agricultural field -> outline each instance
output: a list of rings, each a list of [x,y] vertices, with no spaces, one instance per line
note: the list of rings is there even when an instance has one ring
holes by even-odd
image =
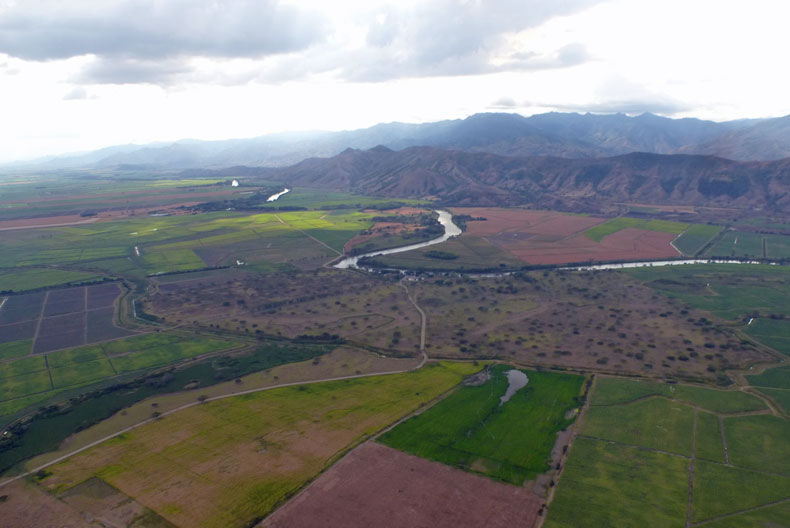
[[[624,271],[662,293],[696,308],[705,310],[722,319],[738,322],[738,327],[750,336],[784,354],[790,354],[790,306],[786,301],[790,293],[790,269],[778,266],[746,265],[690,265],[657,269],[643,268]]]
[[[375,442],[367,442],[356,449],[309,485],[307,489],[263,521],[260,527],[345,528],[384,526],[429,526],[437,528],[453,528],[461,526],[485,526],[489,528],[508,528],[514,526],[533,526],[543,498],[525,487],[513,486],[398,451]]]
[[[692,224],[675,239],[673,243],[684,255],[691,256],[697,255],[705,246],[708,243],[721,232],[722,228],[720,226],[701,224]]]
[[[130,331],[117,327],[114,322],[115,311],[114,304],[121,292],[117,282],[80,287],[75,287],[11,296],[7,298],[0,309],[0,343],[25,341],[30,340],[32,353],[37,354],[133,335]]]
[[[341,208],[354,209],[391,209],[401,205],[414,206],[423,206],[430,205],[430,201],[422,200],[384,198],[358,195],[340,192],[303,188],[296,188],[273,202],[263,203],[258,206],[263,209],[286,209],[290,208],[323,209],[337,209]]]
[[[412,454],[485,475],[519,486],[550,469],[550,453],[557,439],[557,433],[571,424],[573,420],[565,417],[577,404],[584,378],[576,375],[526,371],[528,383],[503,404],[501,400],[509,388],[506,372],[512,368],[498,364],[487,372],[488,378],[478,385],[468,384],[432,408],[406,421],[379,437],[379,442]]]
[[[741,257],[783,259],[790,258],[790,236],[777,234],[764,234],[745,231],[738,231],[732,230],[727,232],[705,252],[706,256],[717,257]]]
[[[91,477],[98,478],[151,509],[172,523],[183,526],[229,526],[246,525],[260,519],[344,452],[361,440],[446,391],[479,368],[472,364],[431,364],[416,372],[321,383],[276,389],[208,402],[162,418],[88,450],[50,468],[51,475],[40,481],[40,485],[60,496]],[[226,457],[231,450],[235,457]]]
[[[237,342],[162,333],[152,333],[97,344],[34,355],[20,356],[16,351],[18,359],[11,359],[0,362],[0,416],[11,414],[33,403],[51,398],[64,390],[111,378],[126,373],[166,365],[185,359],[238,346]]]
[[[258,266],[289,265],[293,268],[316,268],[342,253],[344,244],[373,223],[369,220],[375,214],[350,211],[306,211],[279,213],[245,214],[223,211],[211,213],[165,216],[137,216],[124,219],[69,226],[7,231],[0,242],[0,273],[6,273],[12,268],[20,266],[62,265],[98,273],[140,276],[223,266],[236,266],[240,261],[254,269]],[[29,280],[27,287],[40,287],[46,283]]]
[[[600,377],[593,386],[589,409],[577,428],[578,433],[559,483],[556,497],[549,508],[546,527],[569,527],[589,523],[599,526],[683,526],[687,522],[726,526],[749,526],[757,508],[769,510],[775,502],[790,499],[790,482],[786,436],[790,421],[774,415],[765,407],[761,410],[747,410],[734,396],[734,392],[673,384],[674,391],[658,395],[642,381]],[[784,526],[790,519],[780,509],[765,514]],[[742,517],[744,524],[729,524]]]
[[[618,217],[584,231],[586,236],[597,242],[601,242],[606,237],[616,233],[625,229],[640,229],[674,234],[679,235],[687,229],[689,225],[684,223],[659,220],[652,220],[624,217]]]
[[[93,273],[59,270],[44,268],[30,268],[26,269],[12,269],[0,270],[0,291],[17,293],[33,289],[70,284],[74,285],[82,283],[101,281],[105,277]]]

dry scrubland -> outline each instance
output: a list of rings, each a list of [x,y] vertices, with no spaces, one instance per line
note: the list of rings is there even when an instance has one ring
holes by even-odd
[[[420,315],[410,303],[404,290],[396,282],[367,274],[350,271],[322,270],[301,274],[277,274],[257,275],[247,274],[233,278],[218,277],[160,285],[156,294],[152,295],[144,305],[146,309],[172,323],[196,323],[252,334],[265,334],[293,338],[301,335],[318,336],[323,334],[334,335],[356,342],[389,350],[401,354],[414,354],[419,345]]]
[[[427,348],[432,356],[454,358],[499,358],[531,364],[594,368],[610,371],[682,376],[714,380],[727,369],[770,358],[701,311],[664,296],[618,272],[575,272],[551,271],[499,278],[468,278],[429,279],[405,283],[427,315]],[[420,318],[401,287],[391,279],[350,271],[324,270],[301,275],[277,274],[194,280],[162,285],[148,300],[145,308],[174,324],[196,322],[236,331],[294,337],[301,335],[335,335],[358,344],[378,347],[402,354],[414,354],[418,346]]]
[[[265,515],[279,502],[294,492],[352,445],[441,394],[479,368],[471,364],[431,364],[416,372],[275,389],[206,403],[171,415],[113,439],[50,468],[52,474],[41,481],[42,485],[59,496],[90,478],[97,477],[178,526],[241,526]]]
[[[430,279],[409,285],[428,316],[428,344],[430,353],[439,357],[497,357],[531,364],[558,365],[660,375],[677,375],[715,380],[726,369],[770,358],[730,330],[711,321],[706,314],[662,295],[618,272],[569,272],[556,271],[533,273],[496,279]]]

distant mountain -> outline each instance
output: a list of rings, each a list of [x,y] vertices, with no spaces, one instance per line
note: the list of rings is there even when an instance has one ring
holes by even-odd
[[[537,204],[547,207],[573,207],[590,210],[604,203],[626,202],[687,205],[790,212],[790,159],[765,162],[739,162],[712,156],[635,153],[615,157],[592,159],[571,159],[552,157],[511,157],[492,154],[442,150],[431,147],[414,147],[396,151],[381,146],[366,151],[349,149],[334,157],[309,159],[287,168],[260,169],[259,177],[283,182],[287,185],[348,191],[379,196],[410,198],[436,198],[447,204],[464,205],[502,205]]]
[[[397,151],[418,145],[471,152],[484,152],[509,156],[549,156],[571,158],[609,157],[633,152],[705,154],[740,160],[772,160],[790,156],[790,117],[761,120],[742,120],[719,123],[694,119],[671,119],[650,114],[633,117],[622,114],[605,115],[566,113],[548,113],[525,117],[516,114],[486,113],[473,115],[465,119],[419,124],[389,123],[358,130],[338,132],[310,132],[275,134],[256,138],[215,141],[184,140],[172,143],[141,146],[126,145],[74,156],[53,158],[29,166],[40,168],[111,168],[127,166],[152,169],[213,168],[238,165],[257,166],[288,166],[310,157],[331,157],[348,148],[368,149],[380,144]]]

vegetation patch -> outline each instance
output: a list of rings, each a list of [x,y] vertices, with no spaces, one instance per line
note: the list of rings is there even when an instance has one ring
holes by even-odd
[[[721,232],[722,227],[720,226],[701,224],[691,224],[674,242],[675,246],[684,254],[688,256],[694,256],[704,248],[715,236]]]
[[[77,284],[93,282],[103,280],[103,276],[93,273],[50,269],[46,268],[41,269],[34,268],[30,269],[14,269],[0,270],[0,292],[19,292],[66,284]]]
[[[568,426],[574,420],[565,418],[567,412],[577,405],[583,377],[574,375],[526,371],[529,381],[526,387],[516,392],[509,401],[500,406],[500,397],[504,395],[509,383],[504,373],[512,367],[498,365],[490,369],[491,379],[479,386],[464,386],[437,405],[399,425],[379,438],[381,443],[422,457],[481,473],[518,485],[549,469],[549,456],[558,432]]]
[[[601,242],[605,237],[627,228],[632,228],[676,234],[682,233],[689,225],[684,223],[659,220],[650,220],[626,217],[618,217],[584,231],[584,234],[589,238],[597,242]]]
[[[786,439],[790,438],[790,421],[771,415],[756,415],[730,418],[724,419],[726,436],[730,461],[735,465],[741,467],[785,474],[790,474],[790,442]]]

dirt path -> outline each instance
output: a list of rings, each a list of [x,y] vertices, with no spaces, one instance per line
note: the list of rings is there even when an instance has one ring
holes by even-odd
[[[767,508],[788,502],[790,499],[787,498],[761,505],[714,517],[691,525],[692,528],[696,528],[698,526],[702,526],[719,520],[724,519]]]
[[[316,238],[304,231],[297,228],[281,219],[278,214],[275,214],[275,217],[283,224],[287,225],[293,229],[297,231],[333,252],[340,256],[344,256],[344,254],[328,245],[322,241]]]
[[[419,313],[421,317],[420,344],[420,350],[423,356],[423,359],[418,368],[424,365],[428,358],[425,347],[427,320],[425,312],[417,303],[410,293],[406,284],[402,281],[398,283],[405,291],[410,302],[416,309]]]
[[[49,296],[50,290],[47,290],[43,300],[41,309],[36,326],[33,338],[33,345],[31,348],[31,354],[37,340],[41,324],[44,316],[44,312]]]
[[[720,414],[716,416],[718,417],[719,429],[721,437],[725,463],[727,465],[731,465],[729,458],[728,452],[728,448],[726,438],[724,426],[724,416]]]
[[[695,466],[695,462],[697,438],[696,434],[697,430],[698,415],[699,409],[694,406],[694,416],[692,434],[692,448],[689,466],[688,500],[686,518],[686,528],[690,528],[692,524],[693,512],[693,490]]]
[[[422,362],[416,367],[393,371],[335,377],[317,380],[293,382],[271,386],[240,391],[209,398],[202,401],[197,401],[184,405],[163,413],[155,418],[150,418],[115,432],[91,443],[21,474],[0,482],[0,488],[15,481],[31,475],[41,470],[61,462],[73,456],[114,438],[147,424],[184,410],[207,402],[280,388],[328,382],[404,373],[419,369],[425,364],[426,358],[424,357]]]

